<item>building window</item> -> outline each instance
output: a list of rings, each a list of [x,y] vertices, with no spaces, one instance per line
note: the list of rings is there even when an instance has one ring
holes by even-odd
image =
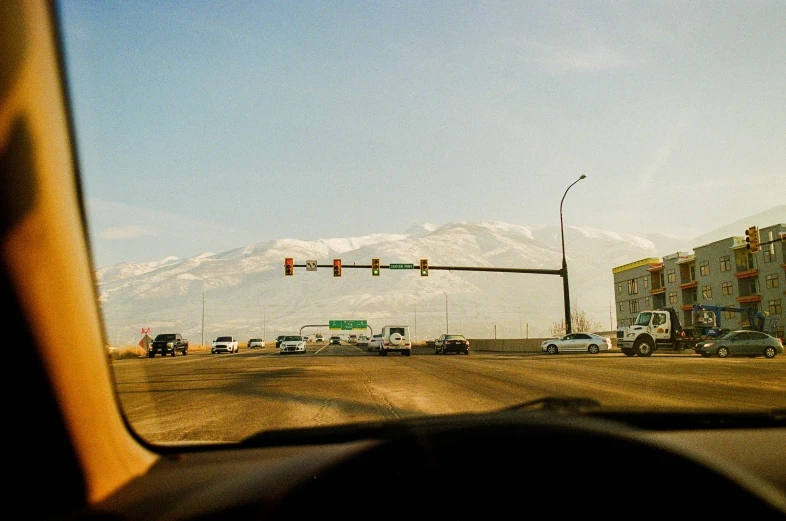
[[[712,290],[711,285],[707,285],[702,287],[702,294],[703,298],[708,300],[712,299]]]
[[[644,277],[643,278],[643,286],[646,290],[648,287],[648,277],[646,276]]]
[[[722,294],[725,295],[732,295],[733,293],[733,286],[732,282],[726,281],[728,282],[722,282]]]
[[[762,250],[763,256],[763,262],[765,263],[776,262],[776,256],[774,248],[772,244],[764,246]]]
[[[723,318],[728,319],[732,319],[736,317],[736,312],[732,311],[723,311]]]
[[[667,281],[671,283],[677,282],[676,281],[676,274],[674,269],[671,269],[667,270]]]
[[[628,293],[629,295],[633,295],[638,293],[638,283],[637,279],[632,279],[628,281]]]
[[[710,273],[709,261],[702,261],[699,267],[700,275],[705,276],[709,275]]]
[[[622,312],[624,311],[623,307],[623,303],[621,301],[619,304],[619,311]]]
[[[617,286],[617,290],[618,294],[621,294],[622,292],[622,283],[620,282],[618,282]]]
[[[784,326],[776,326],[773,330],[773,336],[774,336],[778,338],[784,338]]]
[[[677,300],[677,295],[676,291],[669,293],[669,303],[672,304],[676,304]]]
[[[648,296],[646,297],[645,298],[645,303],[648,309],[650,306],[650,297]]]
[[[630,313],[638,313],[639,309],[638,300],[634,299],[629,301],[629,307]]]
[[[779,287],[779,279],[777,274],[768,274],[766,277],[766,288],[770,289]]]
[[[769,301],[768,306],[768,311],[770,315],[777,315],[781,314],[781,299],[775,299]]]
[[[720,271],[723,272],[730,271],[731,267],[730,266],[730,257],[731,256],[727,255],[725,256],[721,256],[720,259]]]

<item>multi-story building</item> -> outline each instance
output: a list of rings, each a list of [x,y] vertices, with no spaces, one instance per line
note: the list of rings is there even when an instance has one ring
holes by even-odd
[[[786,292],[786,243],[783,238],[786,233],[786,224],[782,223],[760,229],[761,251],[750,253],[745,237],[731,237],[696,247],[692,253],[678,252],[659,258],[648,258],[613,268],[615,302],[617,327],[629,326],[634,321],[639,311],[672,307],[678,312],[683,326],[693,325],[693,306],[697,304],[746,309],[751,307],[754,312],[765,312],[765,329],[783,339],[786,320],[783,309]],[[748,313],[724,311],[721,320],[722,327],[730,329],[750,327]]]

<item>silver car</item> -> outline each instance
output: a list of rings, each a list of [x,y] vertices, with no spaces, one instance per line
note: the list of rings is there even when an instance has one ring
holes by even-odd
[[[611,351],[611,338],[587,332],[579,332],[565,335],[559,338],[546,340],[541,343],[541,351],[550,354],[557,354],[563,352],[584,352],[592,354],[596,354],[602,351]]]
[[[763,356],[767,358],[772,358],[783,353],[783,345],[780,339],[763,332],[746,330],[736,330],[728,333],[716,339],[698,342],[694,351],[704,357],[717,356],[722,359],[731,356],[745,356],[752,357]]]

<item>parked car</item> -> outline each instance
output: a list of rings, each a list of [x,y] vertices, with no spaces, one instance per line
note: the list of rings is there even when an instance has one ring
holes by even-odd
[[[734,330],[716,339],[698,342],[694,351],[704,357],[717,356],[722,359],[731,356],[745,356],[752,357],[763,356],[767,358],[772,358],[783,353],[782,341],[763,332],[747,330]]]
[[[565,335],[556,339],[547,339],[541,343],[541,351],[550,354],[557,354],[563,352],[586,352],[592,354],[596,354],[602,351],[611,351],[611,338],[587,332],[578,332]]]
[[[380,350],[383,343],[383,339],[382,334],[374,334],[370,339],[367,347],[367,351],[371,352]]]
[[[357,337],[356,344],[359,347],[368,347],[369,343],[369,337],[365,336],[366,335],[361,335]]]
[[[457,334],[444,334],[439,337],[435,343],[435,354],[460,353],[467,355],[469,354],[470,344],[468,340],[463,335]]]
[[[329,345],[341,345],[341,338],[338,336],[331,336],[329,341]]]
[[[306,353],[306,341],[303,336],[295,335],[284,336],[284,337],[279,347],[280,354],[295,353]]]
[[[247,346],[247,347],[251,349],[256,348],[261,348],[265,347],[265,344],[263,339],[259,338],[253,338],[248,341]]]

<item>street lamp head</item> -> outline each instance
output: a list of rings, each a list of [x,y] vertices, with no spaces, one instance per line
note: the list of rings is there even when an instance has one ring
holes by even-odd
[[[580,180],[585,179],[586,177],[586,175],[582,174],[579,179]]]

